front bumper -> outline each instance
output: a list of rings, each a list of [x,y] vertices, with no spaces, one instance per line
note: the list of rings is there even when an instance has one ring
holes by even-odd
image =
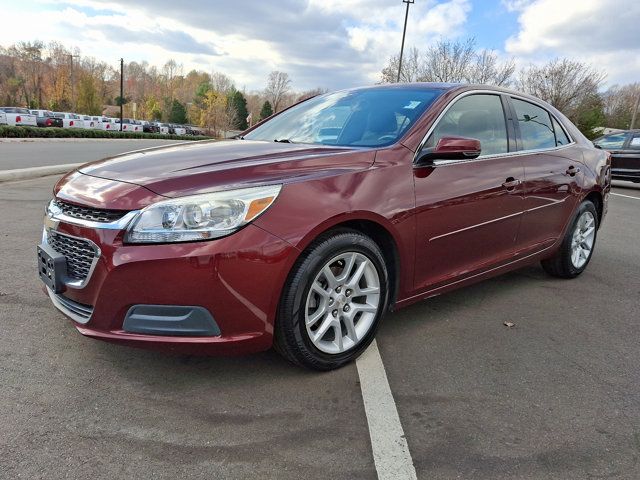
[[[268,349],[272,345],[273,328],[279,296],[289,270],[297,255],[297,250],[282,240],[252,224],[228,237],[210,241],[176,244],[144,245],[126,245],[122,243],[123,230],[97,229],[60,222],[55,229],[59,233],[89,240],[99,247],[100,255],[87,281],[81,286],[69,285],[60,296],[46,288],[55,306],[73,320],[78,331],[86,336],[117,343],[189,354],[223,354],[246,353]],[[128,312],[135,306],[189,306],[202,309],[210,314],[217,328],[208,333],[191,336],[182,331],[173,336],[133,332],[123,324]],[[137,329],[142,332],[153,330]]]

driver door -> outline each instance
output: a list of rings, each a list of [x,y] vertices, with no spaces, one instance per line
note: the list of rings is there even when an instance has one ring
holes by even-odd
[[[524,208],[523,188],[524,170],[519,157],[509,155],[515,148],[515,135],[505,103],[499,94],[469,94],[456,100],[438,121],[424,148],[434,147],[442,136],[459,136],[478,139],[481,144],[481,156],[472,160],[437,160],[431,165],[414,167],[417,224],[415,284],[416,291],[429,290],[509,261],[515,252],[515,244]]]

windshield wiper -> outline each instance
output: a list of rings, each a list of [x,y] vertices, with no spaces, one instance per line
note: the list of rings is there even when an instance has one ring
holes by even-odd
[[[283,139],[274,139],[274,142],[283,143],[295,143],[289,139],[285,138]]]

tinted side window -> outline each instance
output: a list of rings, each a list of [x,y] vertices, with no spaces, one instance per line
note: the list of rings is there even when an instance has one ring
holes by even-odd
[[[618,133],[614,134],[606,135],[595,140],[593,143],[605,149],[617,149],[622,148],[627,137],[627,133]]]
[[[522,150],[532,150],[556,147],[556,141],[550,115],[547,111],[531,103],[517,99],[511,98],[514,106],[520,129],[522,140]]]
[[[500,96],[488,94],[478,94],[464,97],[453,104],[440,121],[426,143],[425,147],[435,147],[440,138],[447,136],[459,136],[477,139],[481,141],[481,155],[490,155],[508,152],[508,142],[505,118]]]
[[[556,145],[558,146],[565,145],[569,145],[570,141],[564,130],[555,117],[552,117],[553,125],[556,137]]]
[[[630,141],[629,148],[634,149],[640,149],[640,134],[634,134]]]

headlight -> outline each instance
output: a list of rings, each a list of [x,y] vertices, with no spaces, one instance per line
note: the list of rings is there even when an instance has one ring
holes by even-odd
[[[155,203],[143,209],[130,225],[125,236],[125,243],[158,243],[185,242],[218,238],[232,233],[253,220],[269,208],[280,192],[281,185],[241,189],[201,195],[189,196]]]

